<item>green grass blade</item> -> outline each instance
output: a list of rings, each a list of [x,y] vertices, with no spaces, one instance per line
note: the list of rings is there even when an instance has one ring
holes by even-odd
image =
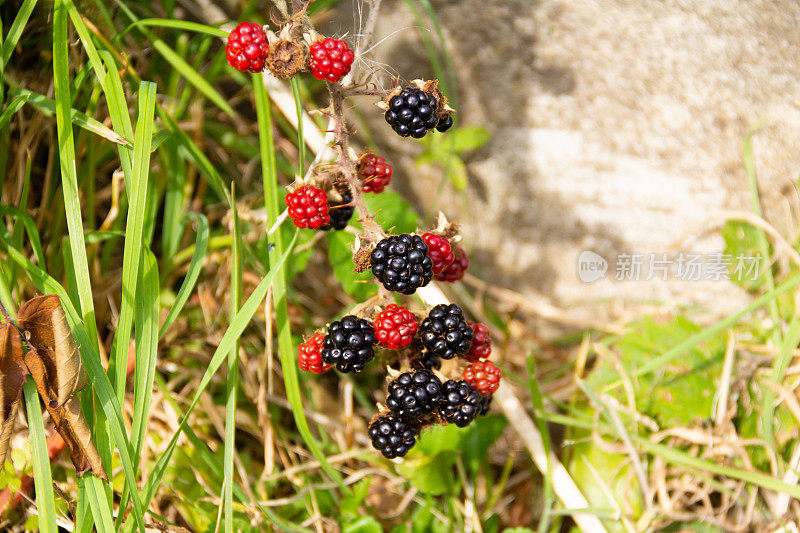
[[[28,377],[24,384],[23,389],[32,447],[32,458],[37,507],[39,516],[39,529],[45,533],[57,533],[56,522],[56,512],[49,455],[47,449],[46,438],[38,392],[32,378]]]
[[[125,138],[102,124],[95,119],[73,108],[69,108],[69,116],[73,124],[117,144],[129,146],[130,142]],[[18,95],[27,97],[27,103],[33,106],[48,116],[56,112],[57,105],[55,101],[48,98],[42,95],[29,90],[20,88],[14,90]]]
[[[122,297],[118,324],[114,339],[113,355],[110,359],[110,372],[114,377],[114,382],[118,403],[122,404],[124,398],[128,352],[134,315],[134,306],[137,302],[136,295],[140,258],[145,247],[142,236],[147,207],[147,195],[150,161],[150,149],[154,124],[155,84],[148,82],[142,82],[139,87],[138,116],[134,142],[131,179],[128,189],[129,193],[129,205],[123,256],[122,287]]]
[[[94,520],[94,524],[98,532],[103,533],[112,533],[116,531],[114,527],[111,510],[105,495],[102,481],[95,477],[86,475],[84,484],[86,495],[92,512],[92,516]]]
[[[284,269],[276,275],[273,291],[273,298],[278,332],[279,350],[287,398],[291,405],[296,426],[305,443],[326,474],[345,492],[351,492],[343,483],[341,476],[329,463],[311,432],[304,413],[297,375],[297,370],[286,301],[286,283]],[[266,91],[259,75],[253,75],[262,165],[262,172],[264,183],[265,207],[269,226],[276,221],[280,211],[274,147],[272,136],[272,119]],[[275,231],[268,239],[273,246],[269,254],[271,271],[283,249],[283,245],[280,231]]]
[[[298,175],[302,177],[304,175],[305,159],[305,147],[303,131],[303,109],[300,91],[298,81],[296,77],[291,78],[291,85],[295,103],[298,121],[297,132],[298,139],[297,143],[299,156]],[[263,87],[263,82],[259,79],[258,83]]]
[[[185,432],[188,424],[188,419],[199,401],[201,396],[213,377],[228,355],[250,321],[263,300],[276,277],[276,273],[281,271],[282,266],[291,253],[297,238],[297,233],[283,256],[272,266],[267,274],[256,287],[250,296],[233,318],[214,353],[199,384],[198,388],[181,421],[178,429],[173,436],[164,452],[158,460],[142,491],[143,495],[142,501],[148,505],[160,483],[181,432]]]
[[[18,209],[0,205],[0,214],[8,215],[14,217],[20,221],[25,229],[35,257],[38,264],[42,266],[46,266],[45,258],[36,224],[32,217],[26,213]]]
[[[189,267],[172,307],[170,309],[159,331],[158,335],[159,339],[165,334],[183,308],[191,293],[202,269],[202,264],[205,257],[209,241],[209,230],[207,218],[201,214],[189,213],[185,220],[194,220],[197,225],[197,232],[194,250]]]
[[[173,29],[186,30],[209,35],[223,39],[227,39],[228,32],[215,27],[197,23],[180,20],[156,18],[148,18],[139,20],[131,24],[118,35],[122,37],[132,29],[139,26],[156,27],[161,27]]]
[[[772,381],[779,385],[783,382],[788,367],[793,357],[793,350],[797,347],[800,342],[800,312],[792,318],[788,329],[782,341],[779,352],[773,363],[771,378]],[[763,397],[762,410],[760,418],[765,439],[774,446],[774,415],[776,394],[775,390],[768,388],[763,388]]]
[[[131,435],[131,446],[134,452],[134,464],[138,466],[149,416],[157,353],[159,317],[159,286],[158,265],[155,257],[150,250],[144,249],[142,257],[142,268],[136,300],[136,331],[135,340],[136,352],[134,402]]]
[[[541,391],[536,380],[536,374],[535,361],[533,355],[529,355],[527,359],[528,381],[528,386],[535,415],[534,421],[542,437],[542,441],[546,456],[547,470],[544,474],[543,479],[544,490],[543,499],[543,511],[539,523],[538,532],[543,533],[548,530],[547,528],[554,501],[554,496],[552,483],[551,446],[551,440],[548,426],[546,422],[542,417],[545,411],[543,399]]]
[[[0,128],[4,128],[10,121],[13,115],[26,103],[29,98],[29,95],[20,94],[13,99],[6,107],[4,111],[0,115]]]
[[[98,352],[98,341],[88,264],[86,253],[81,216],[80,197],[78,191],[72,125],[70,117],[71,101],[69,80],[67,16],[63,0],[56,0],[53,15],[53,65],[59,154],[65,210],[71,250],[75,267],[75,276],[77,281],[82,320],[86,327],[92,347]]]
[[[2,44],[2,64],[6,66],[19,40],[36,5],[36,0],[25,0],[20,7],[5,39]]]
[[[224,491],[223,496],[225,533],[233,533],[233,489],[236,417],[236,412],[238,385],[238,372],[240,341],[236,337],[228,360],[227,393],[225,427],[224,458]],[[231,196],[233,200],[232,212],[233,220],[233,241],[231,263],[231,286],[230,290],[231,308],[231,316],[235,316],[241,304],[242,292],[242,262],[240,250],[241,234],[238,215],[235,202],[235,188],[232,187]]]

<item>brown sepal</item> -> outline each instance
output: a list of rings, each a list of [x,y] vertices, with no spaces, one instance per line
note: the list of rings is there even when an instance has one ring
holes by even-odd
[[[287,79],[291,78],[306,68],[306,47],[297,40],[278,40],[271,44],[269,53],[266,59],[266,66],[274,76],[280,79]]]

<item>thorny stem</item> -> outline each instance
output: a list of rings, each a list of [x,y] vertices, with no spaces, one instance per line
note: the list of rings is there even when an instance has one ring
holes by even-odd
[[[338,162],[345,180],[351,192],[354,205],[359,212],[361,221],[365,234],[365,240],[372,241],[380,240],[386,236],[382,228],[375,222],[374,217],[367,208],[361,188],[361,184],[358,179],[356,166],[354,160],[350,157],[349,133],[346,129],[344,117],[343,106],[345,95],[341,88],[335,84],[327,83],[331,102],[330,108],[334,124],[335,141],[334,146],[339,156]]]

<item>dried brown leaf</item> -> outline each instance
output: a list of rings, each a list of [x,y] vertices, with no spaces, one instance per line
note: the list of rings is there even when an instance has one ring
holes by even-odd
[[[24,383],[26,372],[23,360],[23,353],[20,335],[16,327],[8,323],[0,325],[0,469],[4,463],[8,450],[10,436],[14,427],[19,401],[20,393]]]
[[[90,470],[97,477],[107,481],[108,479],[99,455],[91,439],[91,432],[82,413],[79,399],[76,394],[70,395],[65,402],[59,402],[55,388],[51,385],[55,381],[49,372],[50,364],[57,357],[46,349],[39,351],[35,347],[31,347],[25,357],[24,361],[34,380],[38,391],[43,400],[57,431],[65,441],[70,450],[71,459],[79,476]]]
[[[88,382],[82,363],[77,344],[73,337],[58,295],[46,295],[31,299],[21,306],[18,313],[18,323],[29,345],[37,350],[42,359],[48,380],[48,388],[60,408],[77,392],[83,389]]]

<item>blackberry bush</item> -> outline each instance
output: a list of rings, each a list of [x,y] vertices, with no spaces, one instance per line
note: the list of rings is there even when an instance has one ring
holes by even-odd
[[[494,394],[499,387],[502,374],[501,370],[490,361],[480,361],[470,365],[464,369],[463,378],[479,391],[484,396],[490,396]]]
[[[329,223],[330,219],[327,196],[323,190],[310,186],[302,186],[287,194],[285,198],[285,203],[288,208],[288,214],[298,228],[310,228],[315,229]]]
[[[461,309],[455,304],[446,305],[441,304],[434,307],[420,325],[418,332],[421,343],[431,354],[444,359],[451,359],[456,356],[465,354],[469,351],[473,337],[473,330],[464,319]]]
[[[372,360],[374,356],[373,345],[375,341],[375,335],[373,327],[367,320],[348,314],[339,321],[334,321],[330,326],[324,338],[321,354],[322,361],[329,365],[335,365],[338,371],[344,373],[361,371],[366,363]]]
[[[423,233],[422,238],[427,244],[429,249],[428,254],[434,264],[432,268],[434,275],[438,275],[454,261],[455,257],[451,250],[451,246],[448,240],[440,235],[429,233]]]
[[[363,192],[381,193],[385,188],[391,182],[393,171],[392,167],[386,163],[384,158],[368,152],[360,156],[357,166],[358,177],[362,182],[362,188]]]
[[[331,365],[323,363],[321,354],[324,337],[324,333],[318,332],[303,343],[298,346],[298,365],[302,370],[317,374],[323,373],[330,369]]]
[[[436,277],[437,281],[454,282],[462,279],[466,270],[469,266],[469,261],[463,249],[459,248],[455,248],[453,252],[454,254],[454,261],[440,273]]]
[[[418,370],[403,373],[390,383],[386,403],[387,407],[395,414],[404,418],[415,418],[431,413],[437,408],[440,398],[442,383],[430,370]]]
[[[336,83],[349,72],[355,57],[354,53],[343,40],[328,38],[323,40],[313,43],[309,49],[309,67],[314,77],[321,80],[325,80],[331,83]]]
[[[227,40],[225,50],[228,63],[239,71],[258,73],[264,69],[265,62],[270,50],[266,33],[262,27],[257,24],[248,22],[241,22],[230,33]]]
[[[398,292],[409,295],[414,293],[417,288],[425,286],[430,282],[433,276],[433,264],[428,254],[428,247],[422,238],[417,235],[403,234],[387,237],[379,242],[371,254],[371,266],[373,274],[383,285],[388,290]]]

